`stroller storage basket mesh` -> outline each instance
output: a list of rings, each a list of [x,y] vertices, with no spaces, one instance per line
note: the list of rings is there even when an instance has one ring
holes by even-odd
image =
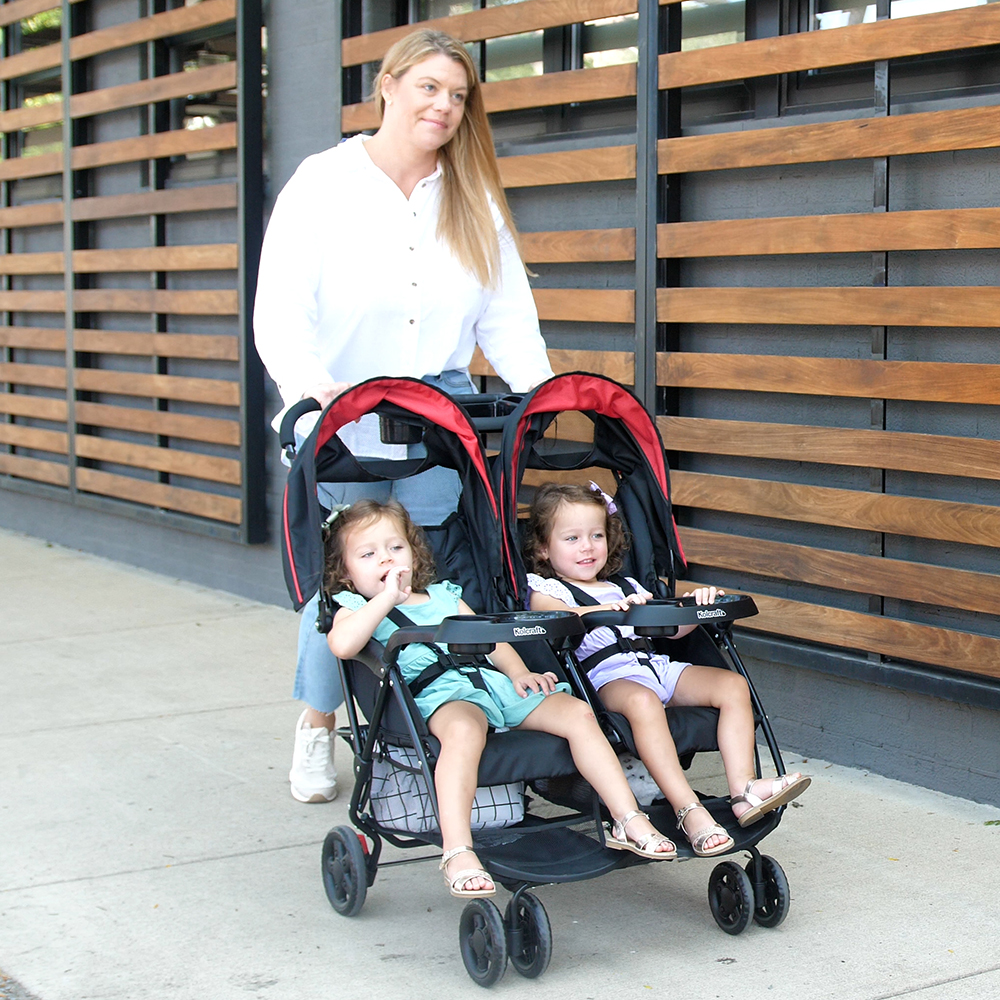
[[[392,757],[376,756],[372,763],[370,802],[373,817],[380,826],[388,830],[405,834],[419,834],[438,830],[431,800],[417,754],[412,748],[392,747]],[[505,827],[521,822],[524,817],[524,781],[477,788],[472,809],[471,830]]]

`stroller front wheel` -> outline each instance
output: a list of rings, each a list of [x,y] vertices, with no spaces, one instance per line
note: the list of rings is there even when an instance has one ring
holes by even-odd
[[[469,975],[478,985],[489,988],[501,979],[505,972],[508,959],[506,934],[503,920],[499,910],[491,900],[482,898],[471,900],[466,906],[461,915],[459,931],[459,943],[464,964]]]
[[[550,923],[542,903],[532,893],[524,892],[510,900],[505,911],[504,920],[507,931],[510,962],[518,973],[527,978],[536,978],[545,971],[551,958],[552,948],[552,936]]]
[[[325,891],[332,906],[341,915],[351,917],[359,913],[365,901],[368,882],[365,853],[358,835],[350,826],[340,826],[330,830],[324,841],[322,852],[322,875]]]
[[[755,905],[753,888],[750,878],[741,866],[734,862],[722,862],[714,868],[709,880],[708,891],[709,904],[714,918],[719,927],[728,934],[735,935],[741,933],[748,925],[754,913]]]

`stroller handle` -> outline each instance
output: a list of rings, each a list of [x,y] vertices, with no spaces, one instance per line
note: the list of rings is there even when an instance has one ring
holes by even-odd
[[[311,397],[306,397],[293,404],[283,416],[279,430],[280,447],[287,458],[291,461],[296,455],[294,427],[298,419],[307,413],[322,409],[322,404],[317,400]]]

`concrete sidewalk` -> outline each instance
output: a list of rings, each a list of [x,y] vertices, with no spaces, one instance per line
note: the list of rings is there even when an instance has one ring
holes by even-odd
[[[381,870],[359,917],[343,919],[327,903],[319,876],[319,846],[329,827],[346,823],[350,770],[346,746],[338,747],[342,795],[329,806],[302,806],[290,798],[286,779],[297,707],[289,698],[297,621],[292,612],[171,580],[0,530],[0,997],[46,1000],[224,1000],[252,995],[272,1000],[307,997],[447,998],[483,995],[467,976],[456,945],[460,902],[450,899],[433,863]],[[1000,996],[999,810],[786,752],[787,763],[815,775],[814,784],[764,845],[788,874],[793,899],[788,919],[774,931],[752,925],[736,938],[717,929],[705,899],[712,861],[642,866],[595,881],[540,889],[556,941],[551,965],[541,980],[525,981],[510,969],[494,995],[607,1000],[661,996],[690,1000],[729,998],[964,1000]],[[701,789],[717,786],[717,760],[700,758]]]

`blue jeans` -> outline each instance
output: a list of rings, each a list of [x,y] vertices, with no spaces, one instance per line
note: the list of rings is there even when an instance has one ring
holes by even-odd
[[[319,501],[327,508],[339,503],[351,503],[364,498],[384,501],[393,498],[402,503],[416,523],[427,525],[439,524],[457,509],[461,488],[459,476],[453,469],[433,468],[417,475],[397,481],[366,483],[320,484],[317,490]],[[334,712],[344,700],[337,660],[329,650],[326,636],[315,629],[319,605],[318,592],[303,608],[299,627],[297,665],[293,696],[325,715]],[[466,371],[448,370],[437,376],[427,376],[422,380],[452,395],[473,393],[477,391]],[[416,458],[426,454],[422,445],[410,446],[408,457]]]

